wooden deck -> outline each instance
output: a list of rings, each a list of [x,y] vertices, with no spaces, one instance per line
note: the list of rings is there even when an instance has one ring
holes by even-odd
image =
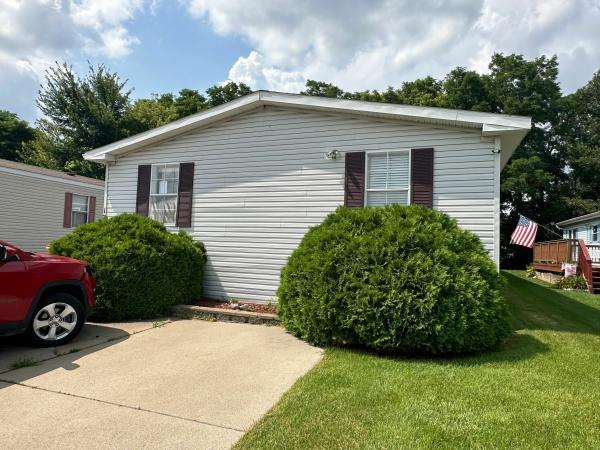
[[[533,265],[536,270],[547,271],[557,273],[563,273],[563,263],[578,263],[578,241],[566,239],[564,240],[557,240],[540,242],[534,244],[533,253]]]
[[[533,250],[533,266],[535,270],[563,274],[565,263],[577,264],[578,271],[585,279],[588,286],[588,290],[592,293],[600,294],[600,244],[585,244],[583,240],[573,240],[565,239],[563,240],[558,240],[535,243]]]

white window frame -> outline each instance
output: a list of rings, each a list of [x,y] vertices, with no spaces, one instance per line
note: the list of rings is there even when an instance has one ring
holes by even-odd
[[[591,242],[598,242],[599,231],[600,226],[596,225],[592,225],[591,228]],[[595,239],[594,236],[594,228],[596,228],[596,230],[595,235],[596,233]]]
[[[149,199],[148,210],[148,216],[152,218],[152,202],[151,200],[153,196],[160,196],[171,195],[175,196],[176,200],[175,207],[175,218],[174,222],[164,223],[162,225],[169,226],[176,226],[177,220],[177,216],[179,195],[180,169],[181,167],[180,162],[171,162],[167,163],[157,163],[151,164],[150,185]],[[152,184],[153,180],[152,175],[154,171],[152,170],[156,166],[177,166],[177,170],[178,176],[177,178],[178,188],[177,192],[173,194],[152,194]]]
[[[84,225],[89,223],[90,205],[90,195],[80,194],[72,192],[71,195],[71,228],[75,228],[80,225],[74,225],[73,214],[75,212],[81,212],[79,211],[74,211],[73,208],[73,198],[76,196],[81,197],[85,197],[86,199],[86,217]]]
[[[387,154],[408,153],[408,177],[407,200],[407,205],[411,204],[412,173],[412,153],[411,149],[397,149],[393,150],[373,150],[365,151],[364,187],[364,207],[368,207],[368,192],[396,192],[401,190],[397,189],[368,189],[368,179],[369,155],[376,154]]]

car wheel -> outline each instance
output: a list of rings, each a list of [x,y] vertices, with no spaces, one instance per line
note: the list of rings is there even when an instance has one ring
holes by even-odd
[[[67,293],[57,293],[44,298],[36,307],[28,331],[29,338],[34,345],[46,347],[62,345],[74,338],[79,332],[85,320],[85,314],[84,309],[80,301],[73,296]]]

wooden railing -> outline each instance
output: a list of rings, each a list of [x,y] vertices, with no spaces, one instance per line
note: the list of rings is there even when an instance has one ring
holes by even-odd
[[[577,241],[565,239],[563,240],[555,240],[535,243],[533,249],[533,260],[534,264],[556,265],[560,265],[563,263],[568,263],[577,262],[578,250]]]
[[[578,263],[579,269],[586,281],[589,291],[592,292],[593,284],[592,263],[592,259],[588,250],[588,248],[583,240],[578,240],[579,255],[579,259]]]

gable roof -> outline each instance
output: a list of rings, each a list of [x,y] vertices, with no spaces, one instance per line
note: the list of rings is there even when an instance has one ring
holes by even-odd
[[[500,136],[502,140],[501,166],[504,166],[518,145],[532,127],[530,117],[441,108],[349,100],[292,94],[268,91],[257,91],[253,93],[216,107],[203,111],[90,151],[84,154],[84,159],[104,163],[116,160],[119,156],[215,122],[226,119],[262,106],[270,105],[334,113],[347,113],[372,117],[426,123],[436,126],[480,129],[483,136]]]
[[[556,223],[557,227],[563,228],[567,226],[572,225],[593,221],[600,221],[600,211],[568,219],[564,221]]]
[[[65,172],[58,171],[8,160],[0,159],[0,172],[16,173],[21,174],[24,172],[38,177],[59,179],[56,181],[66,181],[72,184],[84,184],[103,189],[104,187],[104,181],[93,178],[70,174]]]

